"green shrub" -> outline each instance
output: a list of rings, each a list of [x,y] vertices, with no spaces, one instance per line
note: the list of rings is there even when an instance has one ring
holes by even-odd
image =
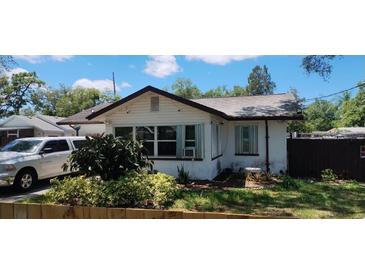
[[[99,176],[104,180],[114,180],[119,178],[132,170],[151,169],[153,162],[149,160],[147,156],[145,156],[144,149],[141,143],[116,137],[112,135],[103,135],[90,138],[86,137],[87,140],[85,144],[77,150],[72,152],[70,156],[67,164],[65,164],[64,169],[79,170],[80,172],[88,177],[93,176]]]
[[[184,184],[188,184],[190,180],[190,177],[189,172],[184,169],[184,165],[183,167],[182,165],[180,169],[178,165],[177,167],[178,175],[177,180],[179,183]]]
[[[289,176],[283,176],[282,179],[282,183],[279,185],[283,188],[288,190],[292,189],[294,190],[299,189],[300,185],[300,183],[295,179]]]
[[[321,178],[322,182],[335,182],[338,178],[336,174],[334,173],[332,169],[326,169],[322,170],[321,174]]]
[[[47,194],[47,201],[62,204],[88,206],[111,207],[129,207],[152,208],[162,208],[174,201],[177,193],[177,186],[174,177],[162,173],[152,174],[145,172],[130,171],[129,173],[117,180],[104,181],[96,179],[92,179],[83,177],[76,177],[72,178],[68,177],[63,180],[52,180],[51,190]]]
[[[67,177],[63,180],[57,179],[51,179],[51,187],[49,191],[45,194],[46,200],[52,203],[66,204],[69,205],[95,206],[99,204],[100,200],[102,200],[104,186],[101,180],[93,178],[86,178],[83,176],[78,177]]]

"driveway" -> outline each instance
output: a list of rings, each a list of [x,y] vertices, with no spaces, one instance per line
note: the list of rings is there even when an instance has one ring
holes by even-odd
[[[38,182],[36,186],[33,187],[30,191],[23,193],[16,191],[13,187],[9,186],[0,186],[0,202],[14,202],[22,200],[28,198],[45,194],[48,190],[50,187],[49,179],[44,181]]]

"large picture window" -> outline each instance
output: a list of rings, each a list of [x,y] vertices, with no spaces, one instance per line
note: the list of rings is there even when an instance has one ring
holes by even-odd
[[[238,155],[247,155],[258,154],[258,126],[256,125],[251,125],[249,126],[236,126],[235,129],[235,154]]]
[[[202,159],[204,154],[204,124],[197,124],[195,125],[181,125],[147,126],[125,127],[115,127],[114,132],[116,137],[121,137],[127,139],[134,139],[142,142],[148,156],[174,159],[175,158],[180,158],[185,157],[184,152],[185,148],[195,148],[195,159]]]

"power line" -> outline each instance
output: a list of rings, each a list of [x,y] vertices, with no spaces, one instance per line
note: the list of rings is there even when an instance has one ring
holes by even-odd
[[[347,91],[349,91],[360,87],[365,86],[365,83],[360,83],[362,84],[359,84],[353,87],[337,92],[323,96],[315,97],[313,98],[305,99],[306,103],[308,101],[312,101],[320,99],[329,97],[343,93]]]

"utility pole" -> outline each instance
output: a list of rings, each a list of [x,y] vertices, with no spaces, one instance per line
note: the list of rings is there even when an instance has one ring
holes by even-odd
[[[113,84],[114,97],[116,97],[116,88],[115,81],[114,72],[112,72]]]

